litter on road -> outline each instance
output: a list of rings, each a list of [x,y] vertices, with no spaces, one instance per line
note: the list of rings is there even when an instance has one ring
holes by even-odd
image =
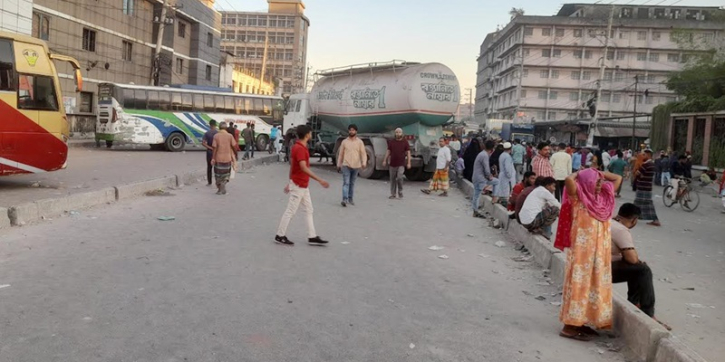
[[[497,241],[494,245],[500,248],[502,248],[506,246],[506,243],[503,241]]]
[[[435,245],[428,248],[428,249],[433,251],[437,251],[442,250],[445,248],[441,246],[437,246]]]
[[[411,343],[410,343],[409,347],[410,349],[414,349],[415,348],[415,344]]]
[[[6,288],[11,286],[8,284],[2,284],[4,285],[0,285],[0,289]]]
[[[438,258],[443,259],[447,259],[450,257],[444,254],[439,256],[438,257]]]
[[[157,218],[157,219],[161,221],[171,221],[175,220],[175,217],[173,216],[161,216]]]

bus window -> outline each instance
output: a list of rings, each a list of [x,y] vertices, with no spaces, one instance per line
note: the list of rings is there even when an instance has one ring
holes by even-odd
[[[182,106],[181,95],[182,94],[178,93],[175,92],[171,94],[171,109],[175,111],[183,110]]]
[[[148,98],[145,90],[135,90],[134,93],[134,97],[135,101],[134,103],[135,109],[138,109],[143,110],[147,109],[147,100]]]
[[[18,102],[17,109],[24,109],[58,111],[58,107],[57,96],[54,87],[53,78],[42,76],[36,76],[21,74],[19,77]]]
[[[214,112],[215,109],[214,104],[214,100],[212,95],[203,95],[204,101],[204,111],[207,112]]]
[[[157,91],[149,91],[147,92],[148,96],[148,109],[151,110],[158,110],[160,109],[159,98],[159,92]]]
[[[180,108],[184,111],[191,111],[193,110],[192,101],[192,95],[190,94],[181,94],[182,100],[182,108]]]
[[[263,99],[263,109],[264,115],[268,115],[267,116],[271,115],[272,111],[272,100],[270,99]]]
[[[263,108],[264,108],[262,99],[255,98],[253,101],[254,101],[254,107],[252,113],[252,114],[257,115],[263,115]]]
[[[244,98],[244,103],[243,114],[253,114],[252,105],[252,99],[247,97]]]
[[[242,114],[243,110],[243,98],[239,97],[234,97],[235,108],[235,112],[234,113],[238,115]]]
[[[224,96],[218,95],[216,95],[215,97],[214,95],[216,107],[215,108],[215,112],[220,113],[224,113]]]
[[[196,112],[203,112],[204,109],[203,104],[203,96],[200,94],[194,94],[193,97],[193,111]]]
[[[15,79],[14,52],[11,41],[7,39],[0,39],[0,91],[15,91],[17,86]]]
[[[159,94],[160,109],[164,111],[169,111],[171,108],[171,93],[166,91],[160,91]]]
[[[226,96],[225,98],[224,96],[225,106],[225,113],[235,113],[234,106],[234,98],[230,96]]]
[[[129,109],[133,109],[134,107],[134,95],[133,90],[125,89],[122,90],[123,94],[123,102],[122,104],[123,108]],[[118,99],[116,100],[120,103]]]

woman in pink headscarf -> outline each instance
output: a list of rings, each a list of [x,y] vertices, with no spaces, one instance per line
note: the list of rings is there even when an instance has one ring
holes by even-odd
[[[603,172],[590,168],[572,174],[565,181],[566,195],[571,208],[571,227],[568,240],[563,240],[568,248],[560,321],[565,324],[559,336],[585,341],[589,341],[597,332],[589,326],[599,329],[609,329],[612,325],[612,296],[610,220],[615,206],[615,191],[622,182],[621,176],[611,173]]]

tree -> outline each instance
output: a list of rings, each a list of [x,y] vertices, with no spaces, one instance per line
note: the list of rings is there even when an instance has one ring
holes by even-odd
[[[525,12],[523,8],[518,8],[512,7],[510,11],[509,12],[511,19],[512,20],[518,16],[523,16]]]

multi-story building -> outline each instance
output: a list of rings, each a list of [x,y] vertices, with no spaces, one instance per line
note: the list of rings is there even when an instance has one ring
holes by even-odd
[[[282,85],[282,90],[285,95],[304,91],[307,67],[307,44],[310,21],[304,14],[305,6],[301,0],[268,0],[269,7],[267,12],[246,12],[226,11],[222,12],[222,50],[234,54],[234,62],[244,69],[250,69],[258,76],[264,73],[264,77],[271,76]]]
[[[219,87],[231,89],[234,93],[245,93],[269,95],[275,94],[275,85],[267,79],[261,79],[250,70],[241,68],[238,64],[229,62],[234,56],[225,52],[222,56],[222,60],[219,79]]]
[[[32,35],[47,41],[51,51],[71,56],[79,60],[83,68],[84,90],[79,94],[75,93],[72,73],[68,66],[59,63],[58,68],[64,100],[67,112],[74,114],[93,114],[97,103],[97,84],[104,82],[150,84],[155,56],[158,29],[161,23],[162,0],[34,0],[33,7]],[[196,0],[173,0],[168,3],[159,62],[157,85],[184,84],[215,86],[219,85],[220,43],[220,14],[212,8],[213,2]]]
[[[703,50],[714,41],[722,41],[724,34],[723,24],[710,20],[711,13],[719,9],[712,7],[624,5],[565,4],[555,16],[516,16],[503,28],[487,35],[480,48],[478,63],[475,117],[480,124],[487,118],[502,118],[531,122],[589,118],[588,101],[595,98],[598,85],[601,81],[601,97],[597,103],[600,117],[632,115],[634,110],[634,84],[637,83],[637,113],[650,113],[655,105],[675,99],[675,95],[664,85],[668,72],[680,69],[692,54],[692,50],[683,48],[677,40],[683,38]],[[613,19],[611,32],[606,34],[611,13]],[[600,80],[600,68],[603,62],[605,72]]]

